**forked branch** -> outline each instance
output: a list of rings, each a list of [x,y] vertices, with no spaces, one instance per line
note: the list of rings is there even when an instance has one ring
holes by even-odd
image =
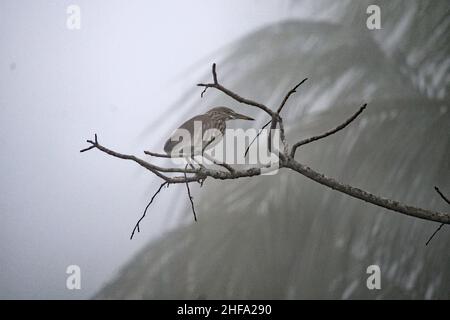
[[[441,223],[438,227],[429,238],[426,243],[425,245],[427,246],[433,238],[441,229],[444,225],[444,223]],[[445,202],[450,205],[450,200],[445,196],[444,195],[436,185],[434,188],[436,191]]]
[[[270,115],[271,117],[276,116],[276,113],[269,108],[263,104],[243,97],[232,91],[226,88],[219,83],[217,79],[216,66],[215,62],[212,66],[213,83],[200,83],[196,86],[205,87],[201,95],[202,97],[208,88],[214,88],[224,93],[232,98],[238,102],[259,108],[260,109]]]
[[[352,122],[366,109],[367,103],[360,107],[358,111],[340,125],[319,135],[301,140],[294,144],[291,150],[288,150],[284,131],[283,120],[280,114],[290,97],[306,79],[303,80],[287,93],[279,106],[274,110],[263,104],[243,97],[221,85],[218,80],[215,63],[212,67],[213,83],[201,83],[197,85],[204,88],[201,97],[208,88],[214,88],[224,93],[238,102],[258,108],[270,116],[270,121],[265,124],[263,128],[271,124],[272,129],[279,127],[281,139],[285,146],[284,150],[279,150],[279,162],[275,164],[278,169],[288,168],[318,183],[350,196],[389,210],[397,212],[413,217],[441,223],[440,227],[432,236],[429,241],[444,224],[450,224],[450,214],[425,209],[404,204],[398,201],[378,196],[366,191],[338,181],[322,174],[295,160],[295,154],[297,149],[302,146],[327,137],[334,134],[348,126]],[[212,169],[202,166],[198,168],[178,167],[166,167],[158,166],[135,156],[116,152],[98,143],[97,134],[94,140],[87,140],[89,146],[79,152],[84,152],[95,149],[116,158],[132,161],[151,172],[164,181],[152,198],[134,228],[131,237],[132,238],[136,230],[139,232],[139,224],[145,216],[148,208],[165,185],[180,183],[185,183],[195,220],[197,218],[191,193],[188,184],[194,182],[202,183],[208,177],[215,179],[224,180],[255,177],[262,174],[263,170],[273,166],[273,163],[266,166],[254,167],[242,170],[235,169],[230,164],[214,163],[228,170],[225,171]],[[153,152],[145,151],[147,155],[163,158],[171,158],[167,155]],[[449,200],[436,187],[436,190],[448,204]],[[172,175],[181,173],[182,175]]]
[[[327,137],[343,129],[347,126],[359,116],[364,110],[367,106],[367,104],[364,104],[360,109],[344,122],[333,129],[319,135],[304,139],[294,144],[292,148],[290,156],[293,158],[295,155],[296,151],[299,147],[310,143]]]

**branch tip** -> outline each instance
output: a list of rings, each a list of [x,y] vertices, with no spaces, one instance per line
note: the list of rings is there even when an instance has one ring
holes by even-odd
[[[425,245],[427,246],[433,238],[441,229],[444,225],[444,223],[441,223],[439,226],[429,238],[426,243]],[[435,191],[439,194],[444,201],[450,205],[450,200],[445,196],[444,195],[437,186],[434,186]]]
[[[218,84],[216,69],[216,63],[213,63],[212,66],[212,71],[214,84]]]
[[[326,132],[322,134],[305,139],[302,140],[296,143],[292,148],[290,155],[290,157],[294,158],[295,154],[297,148],[304,145],[327,137],[343,129],[349,125],[352,122],[363,112],[367,105],[367,103],[366,103],[360,107],[357,112],[356,112],[349,118],[344,122],[333,129]]]
[[[308,78],[305,78],[300,82],[293,88],[287,93],[277,110],[276,114],[279,114],[285,105],[290,96],[294,93],[295,93],[299,86],[306,82]]]
[[[203,98],[203,96],[207,90],[208,87],[206,85],[204,89],[201,93],[201,98]]]
[[[146,215],[147,211],[149,207],[153,202],[156,197],[160,192],[162,188],[166,185],[168,186],[170,184],[167,182],[163,182],[159,187],[157,191],[155,192],[151,198],[150,202],[149,202],[144,210],[143,214],[137,222],[134,227],[131,234],[130,239],[131,240],[132,240],[135,233],[135,231],[140,232],[140,223],[144,218]]]
[[[426,245],[427,247],[430,242],[434,237],[441,229],[444,225],[444,223],[441,223],[438,228],[434,231],[432,235],[430,236],[425,245]]]
[[[194,221],[197,222],[197,218],[192,196],[190,190],[186,172],[184,172],[185,180],[185,182],[189,199],[191,204],[191,206],[194,218]],[[187,169],[188,164],[187,163],[185,169]]]
[[[305,78],[295,86],[293,90],[294,90],[294,93],[297,88],[298,90],[298,87],[302,85],[302,84],[308,80],[308,78]]]
[[[95,133],[95,142],[91,140],[86,140],[87,144],[88,143],[92,145],[88,147],[81,150],[80,149],[80,153],[82,153],[90,150],[99,146],[98,145],[97,135]]]
[[[94,145],[90,145],[92,146],[85,148],[81,150],[80,149],[80,153],[82,153],[90,150],[96,147]]]
[[[450,205],[450,199],[449,199],[445,196],[444,195],[441,191],[436,185],[434,188],[436,191],[446,203]]]

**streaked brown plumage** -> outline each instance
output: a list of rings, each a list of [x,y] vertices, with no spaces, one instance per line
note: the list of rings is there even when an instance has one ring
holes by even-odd
[[[183,156],[189,156],[202,154],[205,149],[219,142],[222,138],[225,132],[226,126],[226,121],[235,119],[250,120],[255,120],[247,116],[235,112],[231,109],[226,107],[220,106],[211,109],[205,113],[192,118],[183,123],[171,136],[166,142],[164,146],[164,150],[168,154],[176,153],[178,156],[184,149]],[[183,145],[182,131],[189,133],[190,139],[187,144]],[[195,124],[197,121],[201,126],[201,131],[198,127],[195,131]],[[191,150],[187,152],[186,150]]]

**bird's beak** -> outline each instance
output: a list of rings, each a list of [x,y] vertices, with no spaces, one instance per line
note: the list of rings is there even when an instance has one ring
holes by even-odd
[[[236,113],[234,113],[234,119],[250,120],[252,120],[253,122],[254,119],[250,117],[240,114]]]

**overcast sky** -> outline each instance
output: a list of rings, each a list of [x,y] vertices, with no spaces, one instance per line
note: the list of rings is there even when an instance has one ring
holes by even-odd
[[[206,72],[214,58],[220,55],[219,49],[257,28],[291,17],[292,11],[287,1],[109,1],[32,1],[2,0],[0,4],[0,162],[1,183],[0,198],[0,298],[89,298],[143,245],[180,223],[176,202],[171,200],[176,193],[176,187],[165,192],[142,225],[140,234],[132,241],[128,239],[133,226],[151,194],[159,186],[152,176],[128,162],[116,160],[94,151],[84,154],[78,152],[96,132],[103,143],[122,151],[137,154],[150,147],[160,148],[158,132],[153,135],[143,133],[152,121],[158,120],[163,111],[190,87],[195,91],[196,75]],[[81,266],[82,290],[66,290],[66,267],[72,264]],[[81,30],[70,30],[66,28],[67,8],[71,4],[79,5],[81,12]],[[203,60],[200,70],[188,68]],[[176,124],[168,122],[161,127],[171,128]]]

